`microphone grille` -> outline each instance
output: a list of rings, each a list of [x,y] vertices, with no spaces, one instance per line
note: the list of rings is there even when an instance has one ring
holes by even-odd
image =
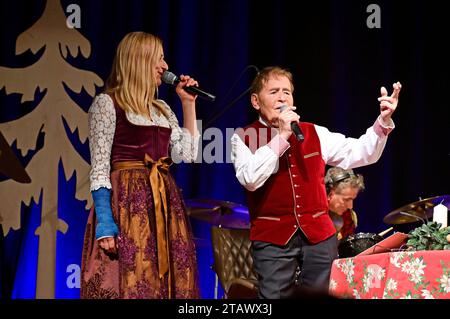
[[[165,71],[162,76],[162,81],[165,83],[173,85],[176,84],[177,79],[178,79],[176,75],[173,73],[169,71]]]
[[[281,105],[280,108],[280,112],[283,112],[287,107],[287,105]]]

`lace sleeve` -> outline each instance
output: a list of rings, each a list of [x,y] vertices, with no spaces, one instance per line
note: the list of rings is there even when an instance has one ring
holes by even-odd
[[[181,128],[175,114],[168,105],[164,101],[164,104],[169,113],[168,121],[172,131],[170,139],[170,152],[172,159],[175,163],[186,162],[192,162],[196,159],[197,155],[198,147],[200,136],[198,129],[193,137],[186,128]]]
[[[104,187],[111,189],[110,174],[110,161],[112,145],[116,126],[116,115],[112,99],[106,94],[101,94],[96,96],[88,112],[89,130],[89,143],[91,159],[90,186],[91,191]]]

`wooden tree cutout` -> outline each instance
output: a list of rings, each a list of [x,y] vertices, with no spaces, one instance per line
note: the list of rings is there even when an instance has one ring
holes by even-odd
[[[27,184],[19,183],[13,180],[7,180],[0,183],[0,219],[5,235],[12,229],[20,229],[20,216],[21,202],[28,206],[33,198],[37,203],[42,190],[42,201],[41,224],[34,233],[39,237],[39,251],[36,298],[54,298],[55,282],[56,239],[57,230],[66,233],[68,225],[58,217],[58,165],[61,160],[67,181],[76,172],[76,199],[87,201],[86,208],[93,204],[89,192],[89,175],[90,165],[77,153],[65,132],[63,118],[73,133],[78,128],[80,142],[84,143],[88,135],[87,114],[69,97],[64,89],[64,84],[76,93],[80,93],[83,87],[91,96],[95,96],[95,86],[102,86],[103,82],[95,73],[75,68],[66,61],[68,53],[77,58],[79,51],[87,59],[90,55],[90,42],[75,29],[67,27],[65,14],[59,0],[48,0],[43,14],[37,22],[18,37],[16,44],[16,54],[21,54],[28,50],[36,53],[45,46],[45,50],[41,58],[34,64],[23,68],[0,67],[0,89],[5,88],[7,94],[16,93],[22,94],[22,102],[33,100],[37,87],[41,92],[47,90],[41,102],[33,111],[18,119],[7,123],[0,123],[0,130],[10,145],[15,141],[23,154],[36,148],[38,135],[41,130],[45,133],[44,146],[34,155],[26,169],[33,182]]]

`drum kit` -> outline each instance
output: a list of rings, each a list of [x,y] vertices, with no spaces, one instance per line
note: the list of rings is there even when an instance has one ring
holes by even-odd
[[[209,199],[190,199],[185,201],[188,214],[191,218],[204,222],[210,225],[227,228],[248,229],[250,225],[248,207],[234,202]],[[401,207],[391,212],[384,217],[383,222],[387,224],[396,226],[410,224],[420,222],[424,223],[433,218],[433,208],[438,205],[441,204],[450,208],[450,195],[443,195],[420,200]],[[382,240],[384,235],[395,228],[391,227],[388,229],[378,234],[372,233],[357,233],[349,236],[341,241],[339,245],[339,257],[342,258],[354,256],[371,247]]]
[[[250,221],[248,209],[246,206],[234,202],[209,199],[187,199],[185,201],[188,217],[201,223],[205,223],[207,225],[235,229],[249,229],[250,225]],[[211,243],[209,240],[201,238],[194,238],[197,247],[210,247]],[[214,298],[218,299],[219,278],[217,273],[215,273],[214,288]]]
[[[411,203],[393,211],[384,217],[383,221],[387,224],[397,225],[411,223],[416,222],[420,222],[424,223],[430,219],[432,220],[433,216],[433,208],[441,203],[445,206],[450,207],[450,195],[442,195],[421,200]]]
[[[401,207],[391,212],[384,217],[383,222],[387,224],[396,226],[396,227],[419,222],[424,223],[433,218],[433,208],[438,205],[442,204],[447,207],[450,207],[450,195],[443,195],[420,200]],[[394,227],[390,227],[389,229],[379,234],[369,233],[359,233],[349,236],[339,244],[339,258],[345,258],[355,256],[380,242],[386,233],[394,229]]]

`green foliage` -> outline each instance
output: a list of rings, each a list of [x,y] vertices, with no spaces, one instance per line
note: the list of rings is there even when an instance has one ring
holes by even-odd
[[[450,227],[447,227],[440,229],[442,225],[436,222],[429,222],[409,232],[408,237],[407,245],[410,250],[450,250],[450,244],[446,238],[450,233]]]

